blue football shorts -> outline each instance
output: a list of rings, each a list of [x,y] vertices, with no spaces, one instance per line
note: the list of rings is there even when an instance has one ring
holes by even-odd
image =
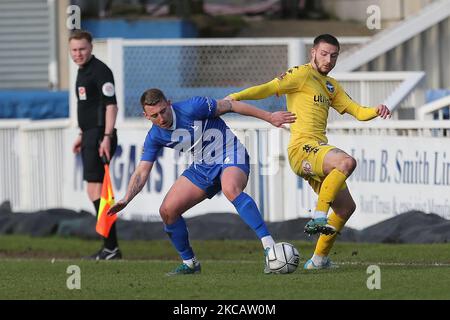
[[[208,198],[210,199],[216,195],[222,189],[221,184],[221,176],[224,170],[228,167],[238,167],[248,176],[250,172],[250,168],[249,157],[246,152],[245,159],[245,163],[204,164],[206,163],[195,164],[191,164],[181,175],[185,177],[191,181],[195,185],[206,192]]]

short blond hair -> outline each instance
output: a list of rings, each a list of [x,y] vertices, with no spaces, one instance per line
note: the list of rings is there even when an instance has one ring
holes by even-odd
[[[144,108],[145,105],[153,106],[163,101],[167,101],[167,100],[163,92],[159,89],[155,88],[152,88],[147,90],[141,95],[140,102],[143,108]]]
[[[90,43],[92,43],[92,40],[93,38],[91,33],[87,31],[78,29],[74,29],[76,30],[72,31],[69,37],[69,42],[74,39],[76,40],[80,40],[85,39]]]

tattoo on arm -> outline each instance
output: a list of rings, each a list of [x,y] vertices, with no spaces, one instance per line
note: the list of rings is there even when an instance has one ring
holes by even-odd
[[[128,201],[131,201],[142,189],[145,184],[146,181],[142,179],[142,177],[138,174],[137,173],[130,183],[129,189],[128,192]]]

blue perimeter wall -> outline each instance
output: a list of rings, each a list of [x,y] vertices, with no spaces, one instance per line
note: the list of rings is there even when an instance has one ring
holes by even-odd
[[[179,20],[146,20],[130,21],[123,19],[111,19],[109,20],[88,20],[82,21],[82,29],[88,30],[96,38],[124,38],[128,39],[179,38],[194,38],[198,35],[196,27],[190,22]]]
[[[12,90],[8,91],[2,90],[0,93],[0,118],[10,119],[19,118],[26,118],[35,120],[42,119],[69,118],[69,96],[68,91],[57,91],[35,90]]]

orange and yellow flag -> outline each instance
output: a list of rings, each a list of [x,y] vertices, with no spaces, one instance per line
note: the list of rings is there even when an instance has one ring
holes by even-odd
[[[102,187],[101,198],[100,202],[99,211],[97,217],[96,231],[101,235],[106,238],[108,238],[111,227],[117,219],[117,214],[109,216],[107,214],[108,210],[114,205],[114,197],[112,185],[110,177],[109,164],[104,164],[105,172]]]

